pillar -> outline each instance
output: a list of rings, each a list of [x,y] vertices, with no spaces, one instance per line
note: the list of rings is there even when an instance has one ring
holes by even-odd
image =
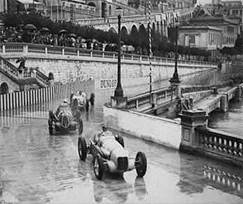
[[[203,126],[205,127],[207,126],[207,122],[208,116],[207,116],[205,111],[197,110],[185,110],[187,111],[182,111],[181,115],[180,113],[181,123],[181,139],[180,150],[187,151],[191,151],[196,150],[196,149],[199,145],[199,138],[196,133],[195,129],[199,126]]]
[[[111,106],[115,108],[122,109],[127,107],[127,97],[121,96],[123,97],[111,96]]]
[[[180,81],[179,83],[175,82],[171,82],[171,88],[172,86],[175,90],[175,95],[177,99],[180,99],[181,97],[181,90]]]
[[[220,110],[224,112],[227,112],[229,107],[228,104],[229,103],[228,99],[228,95],[226,94],[222,94],[221,98],[220,99]]]
[[[152,107],[154,108],[157,108],[157,94],[156,93],[152,93],[152,101],[151,99],[152,103]]]
[[[27,54],[28,52],[28,45],[23,45],[23,50],[24,54]]]
[[[236,93],[236,99],[237,101],[241,101],[242,95],[242,87],[240,84],[237,88]]]
[[[5,45],[2,45],[2,52],[4,55],[6,51],[5,50]]]

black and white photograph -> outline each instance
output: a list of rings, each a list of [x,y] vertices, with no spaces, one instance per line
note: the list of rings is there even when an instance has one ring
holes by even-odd
[[[243,204],[243,0],[0,0],[0,204]]]

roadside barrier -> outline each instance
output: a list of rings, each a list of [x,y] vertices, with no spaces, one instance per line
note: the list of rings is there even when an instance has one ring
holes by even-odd
[[[76,81],[67,83],[65,84],[60,84],[54,85],[50,87],[38,89],[32,89],[27,91],[15,92],[0,95],[0,111],[10,110],[23,107],[40,104],[53,101],[54,100],[62,99],[65,98],[69,98],[71,93],[73,92],[74,93],[78,91],[83,91],[89,94],[94,91],[94,80],[88,80],[82,81],[78,79]]]

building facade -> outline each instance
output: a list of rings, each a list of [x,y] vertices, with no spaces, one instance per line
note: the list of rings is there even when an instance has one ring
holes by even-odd
[[[234,47],[235,42],[237,38],[238,34],[240,34],[240,20],[235,19],[231,19],[227,18],[224,16],[204,16],[200,17],[194,18],[190,20],[190,25],[195,26],[200,26],[198,25],[205,26],[212,26],[220,29],[223,31],[222,36],[222,40],[221,38],[222,43],[222,47]]]
[[[238,1],[240,0],[236,1],[223,1],[221,2],[223,6],[227,13],[227,16],[232,19],[238,19],[236,18],[240,19],[241,25],[241,32],[243,29],[243,8],[242,1]]]
[[[222,39],[223,34],[223,30],[220,28],[212,26],[200,25],[196,26],[180,26],[179,31],[178,44],[184,46],[200,48],[206,50],[210,51],[214,51],[218,49],[218,48],[222,48],[223,38]]]
[[[96,8],[92,6],[87,5],[85,1],[83,0],[56,0],[50,1],[52,0],[47,0],[45,4],[47,9],[47,11],[46,15],[52,19],[52,20],[57,21],[61,20],[61,21],[65,20],[66,21],[74,21],[77,19],[92,17],[98,17],[94,14],[96,13]]]
[[[7,13],[8,5],[8,1],[6,0],[0,0],[0,13]]]

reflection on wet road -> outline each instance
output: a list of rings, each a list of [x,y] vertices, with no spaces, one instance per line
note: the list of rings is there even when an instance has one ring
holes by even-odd
[[[78,157],[77,148],[77,144],[78,134],[74,133],[66,135],[50,136],[48,132],[47,121],[48,109],[53,107],[49,105],[31,109],[18,111],[10,114],[5,113],[4,116],[0,116],[0,202],[13,203],[111,203],[225,203],[243,203],[243,172],[239,169],[209,160],[177,152],[152,143],[142,141],[124,134],[125,145],[131,154],[134,157],[137,151],[141,151],[145,152],[148,159],[148,169],[144,179],[137,179],[135,171],[125,173],[123,178],[117,178],[111,175],[106,175],[103,181],[98,181],[94,175],[90,155],[86,162],[80,162]],[[102,114],[99,108],[91,112],[87,122],[87,117],[83,114],[84,124],[84,134],[87,138],[93,135],[99,128],[102,121]]]
[[[242,127],[243,121],[243,116],[242,118],[243,110],[243,100],[239,101],[241,102],[232,101],[230,104],[229,111],[225,112],[227,113],[217,112],[212,112],[214,113],[210,115],[210,120],[211,118],[209,125],[214,128],[216,129],[223,130],[227,132],[235,134],[243,137],[243,125]]]

